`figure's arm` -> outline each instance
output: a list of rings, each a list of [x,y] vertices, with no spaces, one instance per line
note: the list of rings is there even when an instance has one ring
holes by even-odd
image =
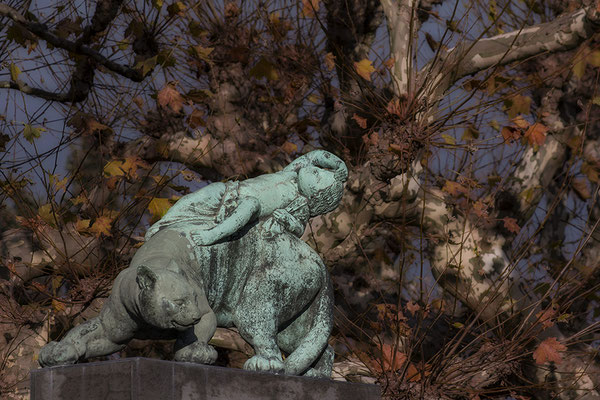
[[[288,165],[284,170],[286,172],[291,171],[298,172],[298,170],[304,167],[312,165],[321,168],[325,168],[333,170],[335,174],[336,180],[344,182],[348,179],[348,171],[344,162],[339,158],[330,152],[323,150],[317,150],[308,153],[298,158]]]
[[[251,197],[241,198],[237,207],[230,216],[226,218],[216,226],[208,230],[197,231],[192,234],[192,238],[196,244],[203,245],[211,245],[224,238],[229,236],[243,228],[248,223],[259,215],[260,209],[260,204],[257,198]]]

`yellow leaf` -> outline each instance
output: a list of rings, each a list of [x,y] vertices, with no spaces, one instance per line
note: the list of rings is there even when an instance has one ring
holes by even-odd
[[[281,146],[281,147],[283,151],[287,153],[287,154],[291,154],[297,151],[298,149],[297,145],[291,142],[287,141]]]
[[[105,166],[103,172],[104,170],[104,175],[108,177],[117,176],[124,176],[125,172],[123,168],[123,163],[122,161],[112,160],[114,161],[109,161]]]
[[[455,197],[461,194],[468,194],[469,190],[464,186],[457,182],[446,180],[444,187],[441,189],[444,191]]]
[[[111,236],[111,232],[110,232],[112,220],[106,216],[101,216],[97,218],[93,224],[88,230],[98,236],[102,234],[106,236]]]
[[[70,199],[70,200],[73,204],[74,205],[84,204],[87,200],[87,198],[84,194],[80,194],[79,196]]]
[[[63,178],[62,180],[56,175],[50,174],[49,177],[50,184],[54,186],[57,190],[66,190],[66,186],[68,179],[68,177]]]
[[[89,219],[85,219],[81,220],[77,220],[77,221],[75,224],[75,229],[79,232],[85,232],[89,230],[91,220]]]
[[[55,225],[55,219],[51,204],[47,204],[40,206],[38,209],[38,214],[42,219],[45,222],[51,225]]]
[[[504,101],[504,106],[507,111],[508,117],[512,120],[520,114],[530,114],[531,98],[526,96],[516,95]]]
[[[370,75],[375,71],[375,69],[372,64],[372,61],[371,61],[367,59],[362,59],[362,60],[357,63],[355,61],[354,66],[357,73],[359,75],[364,79],[368,81],[371,81]]]
[[[275,67],[275,66],[263,57],[259,61],[250,71],[250,75],[255,78],[260,79],[264,77],[271,81],[278,80],[279,76]]]
[[[52,302],[52,307],[55,313],[59,313],[65,310],[65,304],[55,299],[53,299]]]
[[[587,59],[581,59],[575,63],[572,68],[573,73],[577,78],[581,79],[584,75],[587,63]]]
[[[10,63],[10,74],[11,78],[13,81],[17,81],[18,79],[18,77],[21,72],[21,71],[17,65],[13,63]]]
[[[205,61],[209,61],[210,63],[211,59],[209,57],[209,55],[213,52],[214,48],[215,47],[208,47],[206,48],[199,45],[193,47],[194,50],[198,57],[199,58]]]
[[[447,144],[452,145],[456,145],[456,143],[455,138],[451,136],[446,134],[442,134],[441,136]]]
[[[600,50],[596,50],[589,54],[587,58],[587,62],[594,67],[600,67]]]
[[[166,198],[153,198],[148,205],[148,209],[152,216],[155,221],[163,217],[172,205],[170,199]]]

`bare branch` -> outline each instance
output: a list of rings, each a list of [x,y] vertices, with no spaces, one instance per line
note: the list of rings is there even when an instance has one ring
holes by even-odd
[[[381,4],[385,13],[390,40],[390,54],[394,61],[394,65],[392,73],[392,77],[394,81],[393,89],[396,96],[408,92],[409,70],[409,64],[412,58],[410,51],[413,35],[416,31],[415,20],[413,17],[416,12],[416,0],[382,0]]]
[[[574,48],[584,40],[590,38],[594,32],[600,31],[600,11],[593,7],[564,15],[550,22],[499,35],[489,38],[481,39],[474,42],[465,42],[449,50],[436,65],[428,64],[420,71],[421,77],[432,72],[431,89],[440,96],[455,82],[461,78],[497,65],[503,65],[543,53],[548,53],[568,50]]]
[[[89,57],[99,64],[114,72],[135,82],[141,82],[144,78],[143,74],[137,70],[124,65],[119,64],[107,58],[80,40],[73,42],[59,37],[50,31],[48,27],[44,24],[28,20],[14,9],[4,4],[0,4],[0,15],[7,17],[20,24],[26,29],[56,47],[78,54],[84,55]],[[87,38],[89,40],[92,34],[98,30],[100,26],[98,21],[94,26],[94,18],[91,27],[86,28],[83,39]]]

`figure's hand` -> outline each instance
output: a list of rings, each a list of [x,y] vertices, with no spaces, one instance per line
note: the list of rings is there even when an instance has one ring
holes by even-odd
[[[191,233],[191,236],[193,241],[196,245],[203,246],[211,245],[214,242],[211,233],[210,235],[210,230],[201,230],[193,233]]]
[[[276,209],[273,214],[273,218],[280,224],[288,231],[299,237],[303,235],[304,229],[304,225],[297,219],[291,214],[287,211],[283,209]]]

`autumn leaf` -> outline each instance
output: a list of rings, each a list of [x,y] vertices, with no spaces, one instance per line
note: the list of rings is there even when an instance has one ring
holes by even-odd
[[[395,347],[387,344],[383,344],[381,350],[383,358],[383,367],[384,371],[395,371],[399,369],[403,366],[407,359],[405,354],[396,350]]]
[[[543,364],[547,362],[554,362],[558,364],[562,362],[562,357],[560,353],[568,349],[564,345],[559,342],[556,337],[550,337],[545,340],[539,344],[538,348],[533,352],[533,357],[537,364]]]
[[[137,105],[137,107],[141,110],[143,110],[144,101],[143,100],[140,96],[137,96],[132,99],[133,103]]]
[[[37,127],[33,127],[33,126],[29,124],[24,124],[23,134],[25,138],[28,142],[33,143],[33,141],[41,136],[41,132],[45,131],[45,129],[43,128]]]
[[[572,181],[572,186],[575,191],[580,198],[585,201],[591,198],[591,191],[587,180],[583,178],[577,178]]]
[[[531,98],[529,97],[520,95],[516,95],[504,101],[504,106],[507,112],[509,119],[514,119],[517,115],[522,114],[530,114]]]
[[[355,120],[359,127],[363,128],[361,129],[366,129],[367,125],[367,121],[366,119],[359,116],[355,113],[354,113],[352,117],[353,120]]]
[[[167,11],[170,17],[172,17],[176,15],[183,15],[183,11],[186,9],[186,5],[182,2],[180,1],[176,1],[167,7]]]
[[[593,164],[586,162],[584,162],[581,166],[581,173],[582,173],[587,176],[590,181],[595,183],[599,183],[600,181],[598,170]]]
[[[178,113],[182,108],[184,100],[182,96],[175,88],[172,84],[168,83],[158,92],[157,98],[158,104],[162,107],[169,106],[174,112]]]
[[[291,142],[287,141],[281,146],[281,148],[285,153],[290,154],[291,154],[297,151],[298,149],[297,145]]]
[[[446,180],[445,184],[442,190],[450,194],[451,196],[456,197],[460,195],[461,194],[468,194],[469,190],[464,186],[457,182]]]
[[[318,11],[320,7],[319,0],[302,0],[302,6],[303,4],[302,12],[302,16],[308,18],[313,18]]]
[[[279,78],[278,72],[273,64],[263,57],[259,61],[250,71],[250,76],[257,78],[257,79],[266,78],[267,80],[274,81],[278,80]]]
[[[514,141],[518,140],[521,136],[520,130],[517,129],[513,127],[507,126],[502,128],[501,133],[505,143],[511,143]]]
[[[356,69],[357,74],[367,81],[371,81],[371,77],[369,76],[376,70],[373,66],[371,61],[367,59],[362,59],[361,61],[357,62],[354,63],[355,71]]]
[[[170,199],[166,198],[158,198],[154,197],[150,202],[147,207],[150,213],[152,214],[153,220],[157,220],[163,217],[172,205]]]
[[[188,124],[189,124],[191,128],[196,128],[200,126],[204,126],[206,125],[204,119],[201,117],[205,116],[203,111],[198,109],[194,109],[188,118]]]
[[[51,204],[47,204],[40,206],[38,209],[38,214],[42,219],[45,222],[50,225],[55,225],[55,219],[53,210]]]
[[[528,128],[524,136],[528,143],[532,146],[541,146],[545,141],[548,129],[547,127],[540,123],[536,123]]]
[[[89,219],[84,219],[82,220],[77,220],[75,224],[75,229],[79,232],[87,232],[89,229],[91,220]]]
[[[518,234],[519,233],[521,228],[519,226],[516,219],[514,218],[509,217],[505,217],[503,218],[504,226],[507,230],[516,234]]]
[[[123,176],[125,175],[125,171],[123,167],[123,161],[113,160],[107,163],[104,167],[103,171],[105,176],[109,177],[118,176]]]
[[[66,308],[65,304],[55,299],[53,299],[51,303],[52,305],[52,307],[55,313],[59,313],[65,310]]]
[[[399,98],[395,98],[391,100],[390,100],[387,105],[386,107],[386,111],[390,114],[398,116],[402,116],[402,109]]]
[[[208,47],[206,48],[199,45],[193,47],[193,49],[196,54],[200,59],[208,62],[212,62],[211,58],[208,56],[213,52],[214,48],[212,47]]]
[[[420,310],[421,307],[416,303],[414,303],[411,299],[406,305],[407,310],[414,316],[416,312]]]
[[[447,134],[442,134],[441,136],[444,140],[445,143],[451,145],[456,145],[456,141],[455,138]]]
[[[335,67],[335,56],[330,52],[328,52],[325,56],[324,60],[325,64],[325,65],[329,71],[332,71]]]
[[[536,314],[536,316],[544,328],[545,329],[553,326],[554,324],[553,317],[554,319],[556,315],[558,310],[557,304],[556,306],[555,304]]]
[[[10,72],[11,80],[16,82],[18,79],[19,74],[21,74],[21,71],[17,65],[13,63],[10,63]]]
[[[89,228],[89,232],[93,233],[98,237],[102,234],[106,236],[111,236],[111,231],[110,233],[111,225],[112,221],[110,217],[106,216],[99,216],[95,221],[91,227]]]
[[[389,58],[388,60],[384,61],[383,65],[387,68],[390,69],[392,69],[395,63],[395,59],[393,58]]]

